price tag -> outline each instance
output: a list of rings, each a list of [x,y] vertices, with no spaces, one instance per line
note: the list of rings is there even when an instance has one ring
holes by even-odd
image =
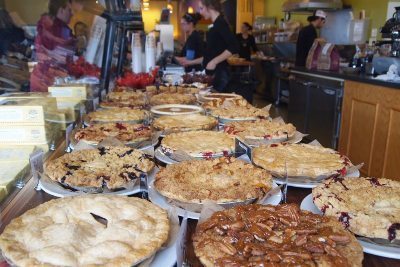
[[[39,149],[30,154],[29,162],[30,160],[31,172],[35,180],[39,180],[40,176],[38,175],[41,173],[43,173],[43,160],[44,154],[43,150]]]
[[[235,138],[235,157],[238,157],[245,154],[249,157],[250,161],[252,161],[252,148],[248,145],[239,139],[237,138]]]
[[[69,152],[70,152],[70,137],[71,133],[74,128],[74,123],[71,123],[66,129],[66,151]]]
[[[185,261],[186,255],[186,245],[187,221],[187,216],[185,213],[185,217],[182,220],[179,232],[177,237],[176,244],[177,266],[183,266],[183,262]]]

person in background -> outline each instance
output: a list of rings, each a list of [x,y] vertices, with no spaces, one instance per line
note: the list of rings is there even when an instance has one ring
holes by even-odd
[[[308,17],[309,25],[301,29],[299,33],[298,39],[296,45],[296,58],[295,65],[297,66],[304,67],[306,64],[307,57],[310,50],[314,42],[318,38],[317,29],[322,28],[325,23],[326,17],[326,13],[321,10],[316,10],[313,15]]]
[[[206,34],[206,47],[203,59],[203,66],[205,67],[207,75],[214,75],[213,84],[214,89],[221,92],[226,90],[230,79],[230,75],[229,66],[226,60],[231,56],[239,52],[239,46],[234,34],[231,31],[227,22],[222,15],[222,6],[220,0],[201,0],[199,3],[199,10],[201,15],[206,19],[209,19],[214,23],[209,26],[209,30]],[[201,60],[196,62],[201,63]]]
[[[244,58],[249,61],[251,60],[251,52],[257,52],[259,51],[256,45],[254,36],[250,33],[252,31],[252,27],[249,23],[245,22],[244,22],[241,27],[241,33],[238,33],[236,36],[239,43],[240,48],[239,49],[239,57]]]
[[[189,72],[193,70],[197,71],[201,71],[203,69],[201,63],[196,63],[196,59],[203,57],[204,49],[204,44],[203,40],[198,32],[195,27],[197,23],[201,18],[201,16],[199,13],[191,14],[187,13],[182,17],[181,22],[182,28],[186,35],[188,36],[182,50],[182,57],[175,57],[179,64],[185,66],[185,71]]]
[[[78,56],[79,56],[83,55],[86,50],[87,42],[89,36],[88,35],[88,26],[84,23],[80,21],[79,21],[75,23],[74,28],[74,34],[76,38],[76,51]]]

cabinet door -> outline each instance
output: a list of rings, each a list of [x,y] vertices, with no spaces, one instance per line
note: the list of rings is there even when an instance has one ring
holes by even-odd
[[[297,77],[290,81],[290,86],[289,93],[290,97],[288,107],[288,120],[296,126],[297,130],[301,132],[306,133],[307,124],[307,117],[308,109],[309,89],[310,83]]]

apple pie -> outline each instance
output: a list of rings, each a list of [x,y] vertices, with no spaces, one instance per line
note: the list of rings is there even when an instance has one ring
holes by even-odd
[[[219,100],[214,100],[206,102],[203,106],[213,116],[223,119],[246,120],[250,120],[265,119],[269,117],[269,112],[266,108],[260,109],[255,107],[250,104],[244,99],[233,99],[235,100],[217,99]]]
[[[196,97],[192,94],[171,93],[162,93],[155,95],[150,98],[150,105],[155,106],[155,105],[172,104],[192,104],[196,103]]]
[[[174,132],[178,132],[200,130],[211,130],[215,128],[218,123],[216,118],[199,114],[193,114],[189,115],[184,115],[164,116],[154,119],[153,126],[156,130],[168,132],[169,133]]]
[[[143,110],[130,109],[126,108],[114,108],[116,109],[99,110],[92,112],[87,115],[89,120],[89,123],[93,123],[116,122],[128,122],[133,121],[137,122],[142,121],[148,118],[149,115],[147,111]]]

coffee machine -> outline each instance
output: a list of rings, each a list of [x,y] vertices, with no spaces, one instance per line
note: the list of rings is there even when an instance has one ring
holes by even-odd
[[[382,28],[381,30],[382,36],[382,38],[386,39],[390,39],[391,47],[392,45],[391,52],[391,56],[394,57],[400,57],[400,6],[395,8],[396,12],[394,13],[392,18],[388,20]]]

